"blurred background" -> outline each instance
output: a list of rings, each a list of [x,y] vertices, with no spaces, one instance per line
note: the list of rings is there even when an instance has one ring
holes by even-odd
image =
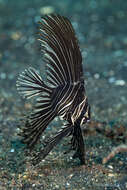
[[[127,20],[127,2],[118,0],[107,1],[105,0],[81,0],[77,1],[71,0],[66,0],[62,1],[56,0],[53,1],[49,0],[32,0],[26,1],[4,0],[0,0],[0,87],[1,85],[0,95],[7,99],[11,97],[18,99],[17,92],[15,86],[16,79],[19,73],[30,66],[41,69],[40,71],[43,76],[44,70],[44,64],[42,61],[42,55],[40,51],[40,45],[38,41],[38,22],[44,14],[58,13],[67,17],[70,19],[76,32],[81,48],[83,59],[84,70],[87,86],[87,93],[93,108],[94,117],[105,119],[108,117],[121,117],[124,121],[126,117],[125,109],[127,105],[126,99],[127,95],[126,85],[127,79]],[[117,110],[118,115],[114,115]],[[105,110],[107,113],[105,116]]]
[[[62,0],[64,1],[56,0],[0,0],[0,146],[0,154],[6,152],[7,148],[11,152],[15,151],[9,143],[10,141],[12,145],[17,133],[17,125],[24,112],[31,108],[31,104],[25,102],[18,94],[15,86],[18,75],[26,68],[33,67],[39,70],[44,79],[44,68],[45,64],[42,60],[42,55],[40,49],[40,45],[38,41],[38,22],[42,15],[56,13],[65,16],[69,18],[76,32],[79,42],[82,54],[83,60],[84,73],[86,82],[86,91],[91,107],[91,120],[96,120],[110,122],[116,122],[127,123],[127,44],[127,1],[117,0],[109,0],[111,1],[103,0]]]

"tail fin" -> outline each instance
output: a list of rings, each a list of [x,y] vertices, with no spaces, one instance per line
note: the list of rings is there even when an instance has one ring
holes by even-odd
[[[27,99],[37,95],[39,95],[43,92],[48,93],[46,94],[50,94],[51,92],[51,88],[46,85],[42,80],[42,79],[38,73],[34,68],[30,67],[30,68],[21,73],[18,79],[16,84],[17,88],[17,89],[21,95],[25,98],[27,98]]]

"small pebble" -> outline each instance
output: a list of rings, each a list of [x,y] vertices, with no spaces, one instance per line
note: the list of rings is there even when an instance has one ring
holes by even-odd
[[[113,177],[116,176],[112,173],[109,173],[108,175],[109,177]]]
[[[113,169],[113,166],[112,165],[108,165],[109,170],[110,169]]]
[[[28,175],[24,175],[23,178],[24,179],[28,179]]]
[[[41,15],[42,14],[52,14],[54,11],[55,13],[55,11],[54,7],[50,6],[44,6],[46,7],[41,7],[39,11]]]
[[[120,86],[124,86],[125,85],[125,81],[123,80],[116,80],[115,83],[115,85]]]
[[[101,78],[100,77],[100,76],[97,72],[95,75],[94,73],[94,78],[97,79]]]
[[[123,165],[123,162],[121,161],[118,162],[120,163],[118,164]]]
[[[108,81],[110,82],[108,83],[114,83],[116,79],[114,78],[116,77],[110,77]]]
[[[73,174],[70,174],[69,177],[70,180],[73,176]]]
[[[67,182],[66,185],[69,186],[70,186],[70,183]]]
[[[11,38],[14,40],[19,40],[21,37],[21,33],[16,31],[17,32],[13,32],[11,35]]]
[[[9,151],[13,153],[13,152],[16,150],[12,149]]]

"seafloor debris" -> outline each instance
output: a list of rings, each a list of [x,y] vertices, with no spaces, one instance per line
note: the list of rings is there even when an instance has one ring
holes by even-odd
[[[84,127],[86,128],[83,128],[83,134],[85,135],[89,135],[94,134],[95,136],[95,133],[99,133],[112,140],[118,141],[119,142],[126,143],[127,139],[127,130],[126,126],[120,124],[116,124],[116,122],[113,126],[111,123],[113,122],[105,123],[107,122],[91,121]],[[104,158],[103,159],[102,163],[104,164],[106,163],[118,153],[127,152],[127,146],[126,144],[122,144],[116,147]]]
[[[127,129],[125,125],[119,123],[107,122],[109,123],[105,122],[95,121],[91,121],[89,122],[85,125],[86,126],[82,128],[84,136],[87,135],[98,133],[99,133],[109,138],[120,142],[125,143],[127,139]]]
[[[127,152],[127,145],[121,144],[123,145],[120,145],[114,148],[111,152],[107,157],[103,158],[103,164],[107,163],[110,159],[114,157],[116,154],[122,152],[120,153],[125,152]]]

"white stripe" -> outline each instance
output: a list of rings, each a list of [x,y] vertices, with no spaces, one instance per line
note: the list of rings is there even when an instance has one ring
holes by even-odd
[[[51,61],[55,64],[61,74],[61,78],[63,78],[63,82],[65,80],[64,76],[60,69],[56,63],[53,59],[52,57],[47,54],[45,54],[50,60]],[[60,62],[60,60],[57,61]],[[49,64],[50,64],[50,63],[49,62]]]
[[[63,51],[63,49],[60,44],[59,41],[57,41],[60,49],[65,61],[67,68],[70,80],[71,80],[70,73],[70,69],[69,71],[67,60]],[[63,67],[62,67],[62,63],[61,65],[62,69],[63,68],[65,76],[66,76],[66,81],[67,79],[68,78],[66,73]],[[67,49],[65,48],[67,48],[64,42],[64,40],[62,40],[62,43],[64,44],[64,48],[66,49],[67,52]]]
[[[69,69],[68,65],[67,60],[63,51],[59,42],[60,41],[57,41],[59,45],[59,49],[60,48],[62,53],[67,67],[70,80],[71,81],[70,69]],[[68,49],[64,42],[64,40],[61,40],[61,41],[64,45],[64,47],[66,51],[67,53],[68,51]],[[54,21],[59,27],[59,24],[52,16],[48,16],[53,20],[54,20]],[[60,17],[57,17],[60,23],[62,24],[61,21],[62,20],[58,18]],[[66,80],[68,78],[66,74]],[[66,23],[65,21],[64,23]],[[64,19],[63,20],[64,22]]]
[[[69,55],[71,62],[70,62],[72,66],[72,72],[74,80],[75,82],[75,72],[76,72],[74,68],[74,63],[72,55],[70,48],[69,51],[70,57]]]
[[[58,84],[62,84],[63,83],[60,77],[56,71],[57,70],[53,70],[55,69],[49,64],[47,64],[47,69],[48,67],[54,71],[59,79],[59,82],[52,73],[48,70],[49,73],[54,76],[54,77],[58,82]]]
[[[42,19],[42,22],[44,22],[46,26],[47,25],[50,29],[50,26],[46,20],[44,19]],[[43,23],[41,24],[45,25]]]

